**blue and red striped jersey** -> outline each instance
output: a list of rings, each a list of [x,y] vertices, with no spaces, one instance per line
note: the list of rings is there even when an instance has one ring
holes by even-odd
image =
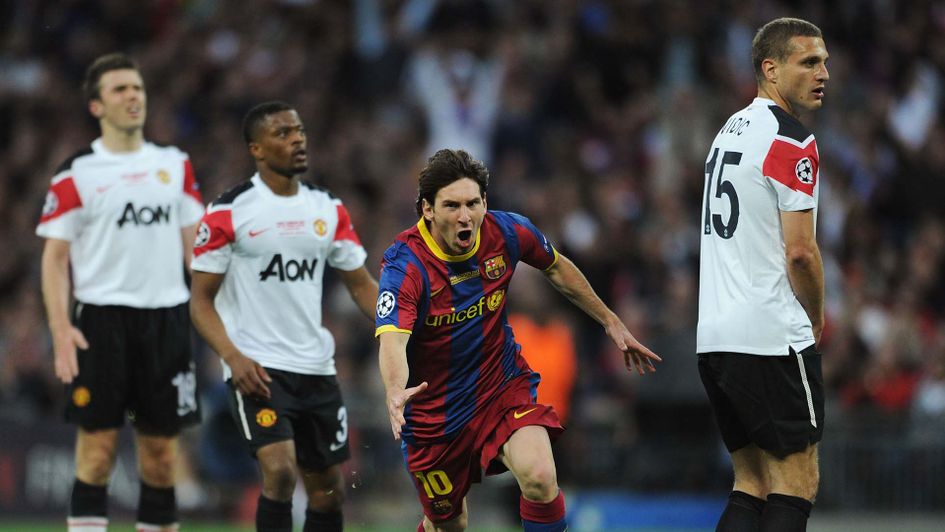
[[[543,271],[552,267],[558,259],[557,251],[547,239],[526,217],[511,212],[489,211],[485,216],[473,248],[465,254],[456,256],[444,253],[435,242],[422,218],[415,226],[401,233],[383,257],[376,322],[376,336],[389,330],[412,334],[406,348],[410,374],[407,387],[427,381],[429,387],[406,406],[402,438],[409,443],[422,443],[449,440],[514,377],[531,371],[521,353],[508,322],[505,303],[511,277],[519,260]]]

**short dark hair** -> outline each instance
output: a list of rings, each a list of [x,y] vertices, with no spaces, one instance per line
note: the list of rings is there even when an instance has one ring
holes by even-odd
[[[784,17],[770,21],[759,29],[752,41],[752,61],[756,79],[760,84],[765,78],[761,66],[765,59],[774,59],[779,62],[784,62],[792,52],[790,48],[790,40],[794,37],[815,37],[822,38],[822,32],[816,25],[801,19]]]
[[[423,199],[427,201],[430,205],[434,204],[436,194],[441,189],[463,178],[470,178],[478,184],[480,189],[480,195],[484,197],[488,188],[489,178],[489,171],[483,163],[475,159],[467,152],[463,150],[441,149],[428,159],[426,166],[420,171],[416,206],[417,214],[422,216]]]
[[[242,130],[244,139],[247,144],[254,142],[259,125],[269,116],[279,112],[295,110],[293,106],[283,101],[268,101],[257,105],[248,111],[243,120],[242,125]]]
[[[100,81],[102,76],[109,71],[129,69],[137,71],[139,70],[137,63],[128,56],[120,52],[116,52],[100,56],[91,63],[86,70],[82,86],[82,89],[87,101],[96,100],[101,99],[100,90]]]

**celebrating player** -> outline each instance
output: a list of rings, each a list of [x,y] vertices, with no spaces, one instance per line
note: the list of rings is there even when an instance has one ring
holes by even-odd
[[[349,458],[347,414],[336,377],[333,335],[320,323],[325,264],[337,269],[352,298],[367,316],[373,317],[378,285],[364,267],[366,255],[343,203],[325,190],[300,181],[299,176],[307,170],[306,132],[296,110],[283,102],[267,102],[250,109],[243,122],[243,136],[256,162],[257,174],[221,195],[209,205],[196,235],[191,311],[196,328],[223,360],[225,375],[232,389],[231,411],[261,469],[264,484],[257,505],[256,526],[259,531],[292,531],[291,501],[299,468],[308,497],[304,531],[342,531],[344,487],[340,464]]]
[[[560,254],[528,219],[515,213],[486,210],[489,174],[484,165],[462,150],[439,150],[420,173],[417,212],[421,217],[417,225],[401,233],[384,255],[376,317],[380,364],[393,436],[402,442],[406,464],[415,484],[425,517],[416,530],[464,531],[468,517],[465,497],[472,483],[480,480],[483,469],[490,475],[510,469],[521,489],[520,509],[524,530],[559,531],[567,529],[564,497],[557,484],[551,441],[563,430],[553,408],[535,402],[539,376],[530,370],[506,321],[505,300],[512,274],[520,261],[542,270],[553,286],[604,327],[605,332],[623,353],[627,369],[656,371],[651,362],[660,358],[639,343],[610,309],[598,297],[576,265]]]
[[[824,401],[820,354],[815,350],[824,326],[824,271],[815,235],[819,179],[819,155],[814,137],[797,117],[821,107],[828,74],[825,64],[828,56],[820,29],[809,22],[782,17],[763,26],[753,39],[752,54],[759,96],[746,108],[731,116],[716,136],[709,152],[705,169],[705,197],[703,202],[698,336],[699,370],[726,446],[732,456],[736,481],[717,531],[804,531],[818,485],[817,444],[823,433]]]
[[[77,424],[76,469],[68,522],[70,531],[97,532],[107,529],[107,486],[115,461],[118,435],[127,412],[135,427],[141,486],[137,517],[139,530],[176,530],[175,467],[179,430],[199,421],[184,269],[189,264],[194,231],[204,207],[188,156],[174,147],[162,147],[143,140],[147,95],[137,64],[123,54],[109,54],[96,59],[87,69],[84,87],[90,113],[100,121],[101,137],[62,164],[52,181],[36,234],[46,238],[42,260],[42,288],[54,350],[56,376],[69,387],[66,419]],[[71,283],[75,303],[70,321],[68,308]]]

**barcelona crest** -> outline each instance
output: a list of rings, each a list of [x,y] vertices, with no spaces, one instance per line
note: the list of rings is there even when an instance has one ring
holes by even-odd
[[[503,255],[500,255],[484,260],[484,273],[487,278],[493,280],[499,279],[507,271],[507,266]]]

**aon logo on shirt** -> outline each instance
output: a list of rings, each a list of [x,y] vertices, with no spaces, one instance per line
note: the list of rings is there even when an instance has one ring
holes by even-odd
[[[120,218],[117,222],[119,229],[126,224],[139,225],[151,225],[157,223],[170,223],[171,205],[159,205],[155,207],[147,206],[136,208],[132,202],[128,202],[125,207]]]
[[[275,254],[264,271],[260,272],[260,280],[265,281],[270,277],[277,277],[280,282],[288,281],[307,280],[313,280],[318,259],[294,259],[284,260],[281,254]]]

